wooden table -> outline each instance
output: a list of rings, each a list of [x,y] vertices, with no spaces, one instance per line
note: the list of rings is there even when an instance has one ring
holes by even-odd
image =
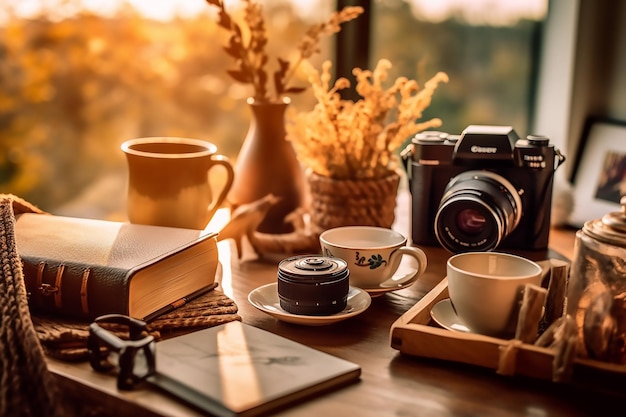
[[[288,416],[495,416],[592,416],[607,415],[607,410],[621,410],[626,403],[626,398],[599,391],[592,392],[568,385],[498,375],[490,370],[447,362],[430,360],[404,355],[390,347],[389,334],[391,324],[445,276],[445,260],[450,255],[440,248],[425,248],[430,263],[425,273],[413,286],[374,298],[370,307],[362,314],[339,323],[321,327],[307,327],[281,322],[255,309],[247,300],[248,293],[258,286],[275,281],[277,266],[276,260],[259,261],[249,251],[241,261],[230,252],[235,249],[232,242],[220,242],[220,256],[223,263],[221,286],[224,292],[235,300],[245,323],[265,329],[361,365],[362,375],[359,382],[291,406],[276,414]],[[202,414],[180,402],[151,390],[117,392],[114,377],[94,373],[86,363],[70,364],[50,359],[48,364],[68,392],[95,405],[103,415],[195,416]],[[574,234],[572,230],[553,230],[550,237],[553,248],[568,256],[572,254]],[[525,254],[539,261],[547,257],[546,252]]]

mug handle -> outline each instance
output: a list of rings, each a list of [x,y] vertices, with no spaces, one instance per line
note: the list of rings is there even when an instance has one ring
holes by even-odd
[[[415,258],[418,263],[418,268],[416,272],[410,279],[411,280],[417,279],[425,272],[427,265],[427,259],[426,255],[423,250],[419,248],[411,246],[402,246],[393,252],[390,257],[390,263],[392,270],[396,271],[399,266],[401,259],[403,255],[407,255]]]
[[[234,170],[232,165],[227,157],[223,155],[212,155],[211,157],[212,163],[209,167],[208,172],[214,167],[219,165],[225,167],[227,174],[227,178],[222,189],[217,198],[213,203],[211,207],[208,211],[208,219],[207,224],[211,220],[218,209],[225,200],[227,195],[231,188],[234,180]]]

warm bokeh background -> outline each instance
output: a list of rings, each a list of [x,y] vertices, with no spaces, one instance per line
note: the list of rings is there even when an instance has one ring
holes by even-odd
[[[0,192],[9,192],[24,197],[48,211],[89,216],[115,216],[124,202],[125,160],[118,146],[126,139],[145,136],[185,136],[213,141],[221,152],[235,160],[248,126],[250,117],[245,102],[249,89],[230,80],[225,72],[233,64],[221,48],[225,34],[217,27],[211,8],[201,0],[189,0],[195,6],[176,17],[177,8],[149,17],[150,6],[161,2],[135,0],[115,9],[108,0],[31,0],[0,5]],[[439,70],[449,73],[451,83],[441,86],[425,117],[442,117],[444,130],[457,134],[468,124],[505,124],[514,126],[520,135],[526,135],[530,123],[528,110],[533,97],[538,40],[547,0],[539,1],[533,11],[513,12],[501,18],[492,5],[492,14],[480,13],[481,2],[472,2],[475,9],[463,9],[463,2],[448,1],[452,7],[442,14],[434,14],[435,9],[421,9],[401,0],[376,1],[373,16],[372,61],[384,56],[394,62],[393,76],[404,75],[424,82]],[[289,58],[304,30],[311,24],[326,19],[335,5],[332,0],[269,0],[264,2],[270,56]],[[333,56],[332,39],[325,39],[315,64]],[[309,108],[312,98],[306,93],[294,98],[292,108]],[[230,1],[234,11],[241,5],[239,1]]]

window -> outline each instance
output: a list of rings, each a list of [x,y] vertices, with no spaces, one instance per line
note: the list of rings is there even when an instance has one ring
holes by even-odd
[[[147,136],[187,136],[213,141],[222,153],[234,159],[247,130],[249,115],[245,102],[248,89],[230,80],[225,71],[232,65],[221,49],[224,37],[204,0],[184,0],[166,14],[168,1],[131,0],[37,0],[0,5],[0,190],[18,195],[53,213],[114,218],[124,217],[126,163],[118,145],[128,138]],[[457,134],[468,124],[511,124],[522,135],[528,133],[539,38],[548,0],[522,2],[502,0],[481,2],[406,0],[264,0],[272,56],[292,52],[304,28],[327,17],[338,4],[360,4],[371,7],[357,29],[342,31],[338,40],[344,44],[335,49],[331,39],[323,40],[321,53],[315,57],[315,66],[325,59],[336,58],[336,67],[345,72],[355,66],[372,65],[381,57],[389,58],[394,66],[390,78],[403,75],[423,82],[439,70],[449,73],[451,83],[440,86],[425,117],[442,117],[444,130]],[[484,9],[496,11],[523,4],[535,6],[501,20]],[[293,105],[307,107],[313,103],[306,93],[294,98]],[[430,6],[453,5],[437,14]],[[238,7],[238,0],[229,1],[230,6]]]
[[[503,0],[494,1],[420,0],[369,0],[356,3],[370,5],[371,24],[356,28],[360,33],[340,33],[340,37],[362,40],[370,44],[368,56],[347,53],[352,62],[340,65],[344,75],[348,75],[349,68],[367,63],[371,67],[381,58],[388,58],[394,65],[389,79],[404,75],[423,83],[438,71],[444,71],[450,76],[450,83],[439,87],[424,117],[440,117],[443,122],[442,130],[458,134],[469,124],[496,124],[513,126],[520,135],[527,135],[532,124],[530,108],[533,106],[542,28],[547,11],[547,0],[527,1],[523,2]],[[338,53],[337,60],[341,60],[345,53]],[[339,0],[339,3],[355,3],[348,0]]]

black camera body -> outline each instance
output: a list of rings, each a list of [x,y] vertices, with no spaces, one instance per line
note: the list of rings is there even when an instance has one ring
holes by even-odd
[[[496,248],[528,250],[543,250],[548,248],[553,180],[555,171],[566,158],[543,136],[530,136],[521,140],[511,126],[488,126],[469,125],[460,136],[428,131],[416,135],[401,155],[408,174],[412,201],[412,243],[418,245],[440,245],[452,252],[481,251],[492,250]]]

